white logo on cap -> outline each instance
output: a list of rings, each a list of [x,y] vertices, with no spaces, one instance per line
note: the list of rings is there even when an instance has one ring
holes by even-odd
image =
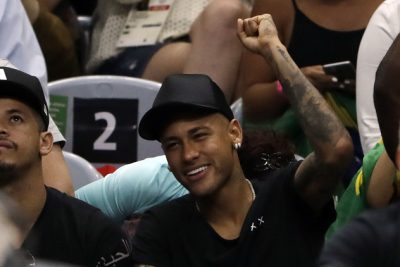
[[[5,75],[4,69],[0,69],[0,80],[7,80],[6,73]]]

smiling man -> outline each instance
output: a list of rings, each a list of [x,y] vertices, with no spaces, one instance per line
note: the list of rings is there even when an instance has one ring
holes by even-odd
[[[284,87],[284,92],[294,108],[315,151],[302,162],[294,163],[271,174],[261,181],[250,182],[244,174],[240,164],[237,151],[240,147],[243,136],[240,124],[234,117],[219,87],[208,76],[192,74],[170,76],[164,81],[151,109],[143,117],[139,126],[139,134],[146,139],[160,141],[172,172],[190,194],[154,208],[147,212],[143,217],[133,241],[133,256],[137,266],[241,266],[312,266],[322,244],[325,231],[334,218],[331,194],[352,157],[352,144],[347,132],[318,92],[295,65],[277,36],[276,29],[269,14],[238,21],[238,33],[243,44],[249,49],[260,54],[273,66]]]

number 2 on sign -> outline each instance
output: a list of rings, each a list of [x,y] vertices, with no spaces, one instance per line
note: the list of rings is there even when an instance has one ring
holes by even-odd
[[[93,145],[93,149],[96,150],[116,150],[118,145],[114,142],[106,142],[107,140],[112,134],[115,129],[116,125],[116,120],[113,114],[109,112],[98,112],[96,113],[95,114],[95,119],[96,121],[101,120],[105,120],[106,122],[106,126],[104,130],[101,135],[97,138]]]

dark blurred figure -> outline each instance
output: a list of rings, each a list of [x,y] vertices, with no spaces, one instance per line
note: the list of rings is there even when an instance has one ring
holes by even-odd
[[[43,53],[46,62],[48,73],[48,81],[77,76],[81,74],[81,69],[79,59],[80,58],[79,45],[81,34],[76,14],[69,2],[64,0],[22,0],[22,2],[31,22]]]
[[[84,0],[86,1],[78,0],[70,0],[71,3],[74,9],[78,15],[80,15],[91,16],[97,4],[97,0]]]

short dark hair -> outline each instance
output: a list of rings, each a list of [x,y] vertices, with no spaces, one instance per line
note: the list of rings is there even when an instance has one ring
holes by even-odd
[[[278,134],[272,130],[249,130],[244,132],[244,136],[242,145],[238,152],[240,162],[245,175],[248,179],[255,179],[266,176],[264,174],[270,171],[284,167],[295,160],[295,147],[287,138],[282,135]]]
[[[39,132],[44,132],[48,130],[48,127],[46,127],[45,123],[42,118],[40,114],[38,114],[34,109],[33,112],[36,122],[37,120],[38,128]]]

